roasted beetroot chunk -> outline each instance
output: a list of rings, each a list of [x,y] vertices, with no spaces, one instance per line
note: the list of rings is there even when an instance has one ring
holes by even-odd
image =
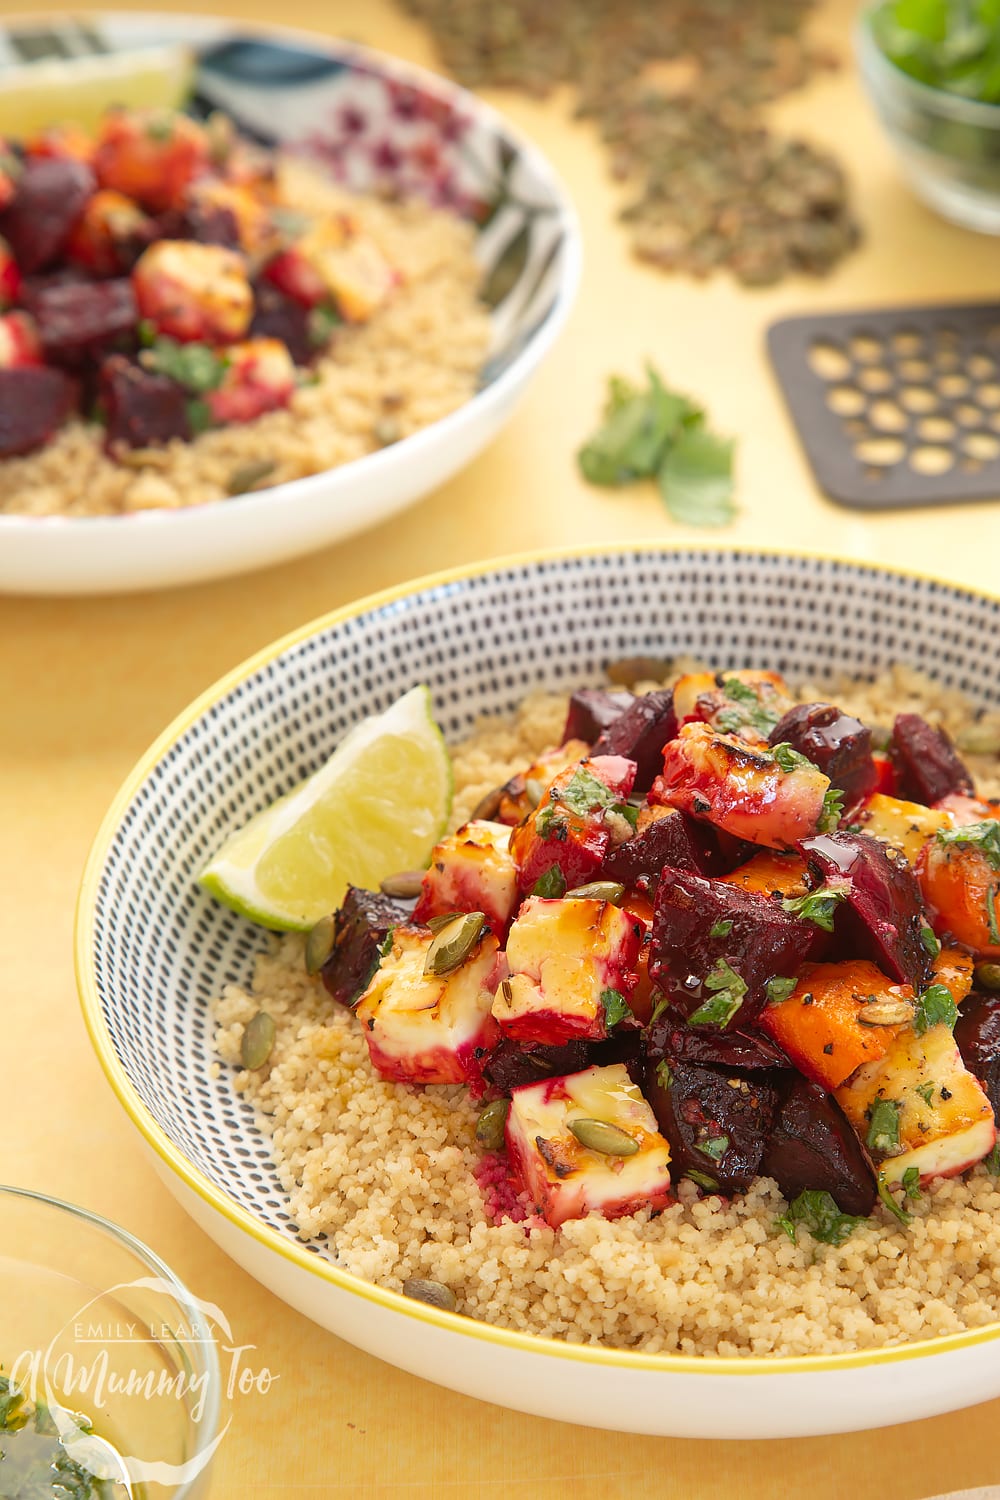
[[[170,210],[157,220],[155,238],[162,239],[193,240],[200,243],[220,246],[237,251],[241,249],[239,227],[235,216],[231,210],[221,205],[209,203],[196,198],[179,210]]]
[[[175,438],[187,440],[192,436],[187,407],[187,396],[182,387],[168,377],[149,372],[119,354],[104,360],[100,376],[100,397],[106,418],[108,445],[123,444],[130,447],[145,447],[163,444]]]
[[[647,792],[662,768],[662,754],[665,744],[677,734],[677,725],[672,690],[661,690],[639,697],[603,731],[594,746],[593,755],[619,755],[637,763],[635,791]]]
[[[974,991],[962,1004],[954,1033],[963,1061],[971,1073],[979,1080],[987,1094],[997,1116],[1000,1120],[1000,994],[986,994]]]
[[[644,1045],[647,1058],[655,1063],[665,1058],[671,1058],[704,1066],[715,1066],[737,1071],[760,1071],[775,1067],[789,1068],[788,1060],[777,1046],[764,1035],[743,1033],[735,1029],[722,1031],[716,1026],[690,1026],[682,1013],[668,1005],[651,1023],[644,1034]]]
[[[76,384],[63,372],[49,367],[24,366],[0,370],[0,459],[31,452],[48,441],[69,417],[75,406]]]
[[[746,990],[733,996],[740,1002],[731,1016],[720,1023],[737,1030],[750,1026],[767,1001],[766,985],[773,977],[793,977],[805,961],[821,956],[829,935],[812,922],[786,912],[779,899],[668,867],[661,875],[656,895],[649,975],[680,1013],[689,1019],[713,998],[713,973],[718,974],[720,965],[730,967]]]
[[[542,1078],[578,1072],[590,1065],[593,1047],[584,1040],[573,1040],[562,1046],[536,1046],[529,1050],[508,1039],[502,1039],[493,1052],[484,1069],[484,1076],[499,1093],[508,1094],[515,1088],[524,1084],[537,1083]]]
[[[321,971],[321,978],[327,990],[338,1003],[349,1006],[355,1002],[366,987],[378,963],[379,952],[390,929],[409,920],[413,904],[349,885],[342,907],[335,914],[335,932],[333,949]]]
[[[309,311],[285,296],[268,282],[260,280],[254,284],[255,306],[248,337],[278,339],[285,344],[295,364],[299,366],[307,365],[317,352],[309,335]]]
[[[957,793],[974,796],[974,785],[971,776],[944,731],[933,727],[917,714],[908,713],[897,716],[894,724],[891,748],[892,759],[896,770],[900,797],[931,806],[947,795]]]
[[[926,923],[918,882],[904,855],[868,835],[838,832],[817,835],[801,842],[800,850],[806,857],[812,874],[819,881],[845,882],[843,899],[836,918],[837,935],[846,939],[851,951],[869,958],[891,979],[908,983],[919,993],[928,981],[930,960],[920,935]]]
[[[601,869],[601,878],[621,882],[627,889],[647,894],[654,892],[662,870],[668,866],[706,876],[721,874],[726,869],[711,827],[675,810],[665,817],[657,819],[632,838],[610,851]]]
[[[675,1178],[692,1171],[711,1179],[724,1194],[743,1190],[757,1177],[766,1137],[770,1131],[778,1097],[772,1075],[757,1073],[742,1074],[668,1058],[649,1065],[644,1090],[671,1151],[671,1168]]]
[[[95,178],[89,167],[78,161],[66,159],[36,158],[27,162],[18,180],[17,190],[12,201],[0,216],[0,233],[8,242],[23,274],[30,275],[52,264],[64,247],[77,220],[96,186]]]
[[[759,1167],[760,1174],[774,1179],[789,1202],[804,1190],[828,1191],[843,1213],[862,1216],[870,1215],[877,1197],[873,1168],[856,1134],[833,1097],[799,1075],[790,1072],[780,1078],[779,1103]]]
[[[57,363],[73,365],[86,355],[94,353],[118,340],[131,340],[138,320],[138,313],[130,281],[125,278],[104,281],[55,283],[34,290],[26,300],[26,306],[35,319],[46,357]]]
[[[830,780],[832,785],[845,791],[848,805],[858,802],[874,790],[878,774],[871,757],[871,730],[860,721],[831,704],[816,703],[794,707],[779,720],[769,739],[771,746],[787,743],[817,766]]]
[[[561,741],[564,745],[568,740],[579,739],[592,746],[604,731],[610,727],[635,701],[635,695],[625,690],[590,689],[585,687],[573,693],[570,698],[567,718]]]

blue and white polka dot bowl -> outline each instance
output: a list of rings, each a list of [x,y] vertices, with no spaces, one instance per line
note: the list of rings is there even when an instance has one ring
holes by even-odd
[[[501,429],[565,322],[580,282],[581,238],[574,208],[544,156],[489,106],[447,79],[355,44],[301,33],[198,16],[109,12],[76,19],[68,16],[0,22],[0,89],[11,70],[24,63],[180,45],[190,50],[195,64],[188,109],[201,118],[221,108],[251,137],[270,147],[305,151],[338,181],[355,191],[416,197],[460,214],[475,225],[481,297],[490,312],[491,340],[474,395],[459,408],[401,441],[330,470],[227,500],[176,510],[152,510],[120,516],[0,515],[0,592],[58,594],[115,592],[185,584],[269,566],[368,529],[417,501],[472,460]]]
[[[895,661],[919,666],[984,706],[1000,705],[1000,602],[920,577],[809,556],[647,548],[508,560],[431,578],[362,601],[297,631],[239,667],[194,703],[151,748],[122,787],[98,835],[82,882],[77,931],[78,975],[86,1021],[108,1079],[153,1152],[163,1178],[200,1224],[231,1256],[285,1301],[350,1342],[406,1370],[480,1398],[566,1421],[653,1434],[716,1437],[802,1436],[876,1426],[931,1415],[1000,1395],[1000,1323],[918,1344],[827,1357],[703,1359],[578,1346],[502,1330],[403,1298],[341,1271],[330,1246],[299,1241],[252,1107],[234,1094],[229,1076],[214,1077],[209,1001],[228,980],[245,981],[266,936],[200,892],[193,879],[222,836],[318,766],[353,723],[419,682],[429,683],[446,737],[457,740],[481,713],[509,713],[528,690],[599,681],[606,661],[623,655],[692,653],[719,665],[767,665],[795,677],[873,673]]]

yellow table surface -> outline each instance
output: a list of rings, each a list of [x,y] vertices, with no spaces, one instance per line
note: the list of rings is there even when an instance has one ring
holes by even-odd
[[[988,297],[1000,291],[999,243],[941,223],[907,194],[858,89],[847,50],[851,4],[834,2],[821,12],[818,29],[842,48],[846,66],[781,107],[781,122],[835,148],[850,170],[866,243],[830,278],[750,293],[721,277],[704,284],[655,274],[630,261],[593,133],[570,120],[565,97],[542,104],[503,94],[495,101],[551,158],[577,202],[587,249],[583,288],[569,327],[504,434],[465,472],[400,518],[344,545],[252,577],[148,596],[75,601],[0,599],[0,1097],[3,1121],[1,1178],[81,1202],[128,1227],[156,1248],[194,1290],[226,1309],[238,1337],[279,1377],[268,1396],[237,1397],[214,1471],[212,1496],[351,1496],[363,1500],[485,1500],[503,1496],[613,1500],[633,1493],[714,1500],[733,1495],[902,1500],[1000,1480],[995,1434],[1000,1402],[914,1425],[815,1441],[714,1444],[624,1436],[555,1424],[451,1394],[379,1363],[308,1323],[244,1274],[188,1219],[162,1184],[91,1055],[78,1010],[71,960],[72,913],[79,873],[105,805],[138,754],[189,699],[253,650],[312,616],[420,572],[524,548],[608,539],[671,538],[682,544],[707,535],[672,527],[650,489],[614,495],[587,488],[577,477],[570,453],[593,423],[609,372],[637,372],[648,355],[679,385],[706,400],[719,430],[739,435],[741,517],[723,541],[798,545],[925,570],[978,587],[995,584],[1000,513],[994,505],[864,517],[821,499],[804,462],[763,355],[764,326],[783,313],[921,300]],[[384,0],[294,0],[278,12],[262,0],[216,0],[218,10],[357,37],[411,59],[434,63],[426,35]]]

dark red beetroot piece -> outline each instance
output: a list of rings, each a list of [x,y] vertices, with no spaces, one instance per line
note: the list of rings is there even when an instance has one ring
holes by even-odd
[[[221,205],[213,204],[195,199],[181,210],[168,210],[156,220],[154,239],[188,240],[240,250],[241,244],[238,224],[235,216],[231,210]]]
[[[562,744],[574,739],[582,740],[591,746],[635,701],[635,695],[625,690],[589,689],[578,689],[570,698],[566,722],[561,740]]]
[[[781,901],[731,884],[705,879],[680,869],[666,868],[661,875],[656,896],[649,970],[651,979],[686,1018],[712,996],[702,983],[720,960],[730,965],[748,987],[729,1027],[743,1029],[751,1025],[766,1002],[765,984],[775,976],[795,976],[803,962],[823,956],[829,936],[816,924],[785,912]]]
[[[330,995],[339,1003],[348,1006],[353,1005],[366,987],[378,963],[380,949],[390,929],[408,920],[412,911],[412,904],[349,885],[343,904],[334,916],[335,932],[333,949],[321,971],[321,978]]]
[[[843,1213],[864,1216],[871,1214],[877,1196],[874,1172],[860,1141],[833,1097],[801,1076],[790,1072],[780,1078],[778,1107],[760,1164],[760,1174],[774,1178],[784,1196],[791,1201],[804,1190],[828,1191]]]
[[[677,1059],[649,1065],[644,1090],[671,1150],[671,1174],[675,1179],[693,1170],[712,1179],[724,1193],[744,1190],[757,1177],[766,1137],[770,1131],[778,1097],[771,1074],[743,1074],[697,1065]]]
[[[910,984],[919,992],[929,980],[929,957],[921,938],[921,929],[927,924],[917,880],[904,856],[868,835],[838,832],[816,835],[801,842],[800,850],[806,856],[812,876],[819,881],[849,879],[850,885],[835,918],[836,936],[846,942],[849,953],[870,958],[889,978]]]
[[[794,707],[779,720],[769,739],[771,745],[787,743],[817,766],[830,780],[833,786],[844,790],[848,805],[858,802],[875,790],[877,772],[871,756],[871,730],[860,721],[831,704],[816,703]]]
[[[639,697],[603,731],[593,746],[593,755],[619,755],[636,762],[637,770],[634,790],[646,793],[661,770],[663,746],[677,734],[677,721],[673,706],[673,690],[661,690]]]
[[[309,334],[309,311],[300,304],[294,302],[265,280],[254,283],[255,309],[249,331],[250,338],[275,338],[285,343],[295,365],[307,365],[316,353]]]
[[[47,442],[71,415],[76,403],[76,385],[64,372],[49,367],[33,366],[0,370],[0,459],[30,452]]]
[[[7,240],[23,274],[29,275],[48,267],[61,252],[77,219],[97,185],[93,174],[87,165],[70,159],[34,158],[26,162],[13,200],[0,216],[0,235]]]
[[[705,1066],[716,1066],[739,1071],[760,1071],[775,1067],[787,1068],[791,1065],[779,1048],[767,1038],[757,1033],[750,1035],[734,1030],[721,1030],[715,1026],[690,1026],[682,1013],[668,1005],[647,1028],[644,1043],[647,1056],[653,1063],[667,1057]]]
[[[600,878],[622,882],[627,889],[647,894],[654,892],[661,870],[668,866],[707,876],[722,874],[726,869],[711,825],[694,819],[678,811],[672,811],[668,816],[657,819],[633,837],[609,852],[601,868]]]
[[[83,356],[96,353],[117,339],[133,339],[138,318],[138,312],[130,280],[123,278],[103,281],[55,283],[35,289],[24,299],[26,308],[36,320],[46,359],[73,365]]]
[[[963,1060],[968,1068],[981,1082],[999,1119],[1000,1115],[1000,994],[985,994],[975,991],[962,1003],[954,1034]]]
[[[975,795],[975,788],[971,776],[944,731],[933,727],[917,714],[907,713],[896,716],[891,745],[891,755],[897,774],[900,797],[929,805],[952,793]]]
[[[163,444],[174,438],[190,439],[191,431],[187,408],[188,397],[182,387],[168,377],[148,372],[119,354],[105,360],[101,368],[99,392],[106,419],[108,446],[119,443],[132,447],[143,447]]]
[[[524,1049],[515,1042],[505,1038],[500,1041],[484,1069],[484,1077],[501,1093],[508,1094],[515,1088],[525,1084],[539,1082],[542,1078],[579,1072],[589,1066],[590,1044],[582,1040],[575,1040],[559,1047],[542,1045],[529,1050]]]

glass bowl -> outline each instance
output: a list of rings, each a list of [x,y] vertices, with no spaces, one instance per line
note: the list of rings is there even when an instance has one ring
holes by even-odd
[[[965,227],[992,234],[1000,234],[1000,105],[979,103],[921,83],[898,68],[880,49],[872,31],[872,9],[866,10],[858,20],[855,39],[862,80],[911,186],[920,198],[946,218]]]
[[[20,1188],[0,1186],[0,1371],[26,1397],[22,1412],[32,1411],[26,1435],[29,1444],[35,1431],[57,1431],[67,1454],[96,1477],[110,1481],[97,1491],[119,1500],[149,1500],[189,1500],[206,1492],[208,1466],[218,1441],[220,1378],[215,1336],[216,1310],[198,1302],[162,1261],[123,1229],[80,1207]],[[9,1446],[11,1466],[19,1462],[16,1433]],[[78,1413],[93,1425],[93,1439],[78,1422]],[[57,1452],[58,1437],[50,1436],[47,1450]],[[8,1493],[0,1466],[0,1494]]]

